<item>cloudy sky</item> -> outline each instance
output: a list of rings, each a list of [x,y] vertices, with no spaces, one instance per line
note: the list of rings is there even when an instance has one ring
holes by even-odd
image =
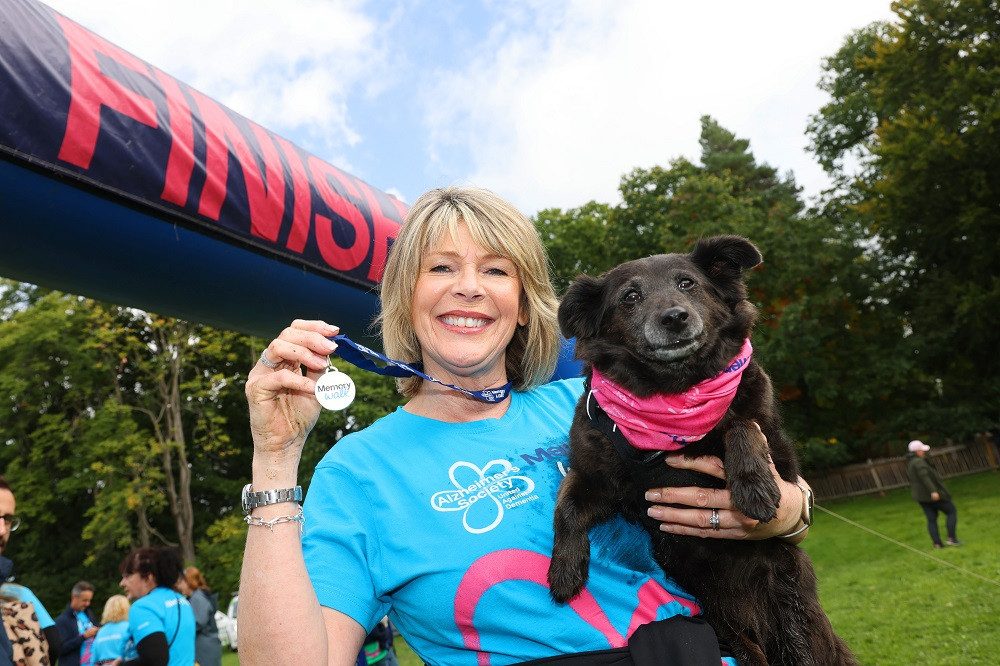
[[[320,0],[49,0],[45,3],[111,41],[336,166],[410,203],[430,186],[469,183],[494,189],[531,214],[548,207],[572,208],[593,200],[616,204],[620,177],[634,168],[666,165],[678,156],[698,160],[699,118],[706,113],[750,143],[758,160],[794,175],[808,198],[826,186],[825,175],[806,152],[805,124],[826,100],[817,87],[823,58],[833,55],[849,33],[872,22],[891,19],[890,0],[756,0],[677,1],[673,0]]]

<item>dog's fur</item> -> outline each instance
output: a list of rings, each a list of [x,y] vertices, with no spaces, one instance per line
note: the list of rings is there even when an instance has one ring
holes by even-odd
[[[617,513],[645,525],[652,537],[655,557],[666,573],[701,602],[705,618],[742,664],[856,664],[853,654],[834,631],[817,598],[815,574],[805,552],[781,538],[752,541],[677,536],[662,532],[646,514],[645,490],[654,487],[724,487],[726,483],[714,477],[660,463],[654,467],[656,479],[634,477],[605,434],[594,428],[588,416],[586,394],[577,407],[570,435],[570,469],[561,486],[554,518],[555,544],[548,576],[553,599],[562,603],[578,594],[589,576],[589,528]],[[756,309],[747,299],[742,273],[761,262],[760,252],[748,240],[733,235],[699,240],[691,254],[657,255],[625,263],[596,278],[581,275],[570,287],[558,310],[563,335],[576,338],[576,356],[584,361],[588,379],[594,367],[636,396],[680,393],[723,370],[736,356],[755,323]],[[686,456],[716,455],[723,460],[734,507],[765,523],[774,518],[781,495],[768,466],[769,453],[781,478],[794,482],[800,472],[794,448],[782,429],[769,378],[753,358],[744,370],[735,398],[724,418],[707,436],[682,448]]]

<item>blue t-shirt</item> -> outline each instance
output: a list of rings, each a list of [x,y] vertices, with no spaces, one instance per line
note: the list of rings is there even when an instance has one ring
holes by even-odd
[[[93,658],[92,648],[94,637],[83,639],[80,649],[80,653],[79,666],[90,666],[94,663]],[[76,611],[75,616],[78,630],[78,634],[82,635],[88,629],[94,625],[86,611]]]
[[[130,633],[135,646],[152,633],[163,632],[169,645],[169,659],[168,666],[190,666],[194,663],[195,619],[189,603],[182,595],[163,587],[157,587],[148,594],[135,601],[130,608],[128,621]]]
[[[344,437],[317,466],[306,498],[303,544],[307,567],[320,604],[348,614],[368,630],[386,613],[425,663],[455,666],[489,663],[497,666],[561,654],[620,647],[639,625],[679,614],[699,614],[695,601],[665,577],[652,558],[649,536],[639,527],[617,517],[592,529],[590,575],[584,592],[568,604],[555,604],[548,595],[547,570],[552,550],[554,501],[568,461],[568,432],[576,402],[583,391],[581,379],[553,382],[528,392],[514,392],[504,417],[465,423],[446,423],[414,415],[401,408],[361,431]]]
[[[120,658],[129,659],[135,656],[126,655],[126,647],[129,643],[130,633],[127,619],[119,622],[109,623],[102,626],[94,638],[92,650],[95,664],[102,661]]]
[[[3,583],[0,587],[0,592],[4,595],[16,598],[22,601],[32,603],[41,628],[45,629],[56,624],[43,605],[28,587],[13,583]]]

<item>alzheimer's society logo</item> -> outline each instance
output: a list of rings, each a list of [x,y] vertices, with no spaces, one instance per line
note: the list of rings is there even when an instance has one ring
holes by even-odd
[[[453,487],[436,493],[431,497],[431,505],[435,510],[443,512],[462,512],[463,527],[470,533],[479,534],[492,530],[502,522],[505,510],[537,499],[537,495],[533,495],[534,483],[530,478],[518,474],[521,470],[506,460],[492,460],[482,468],[471,463],[462,461],[455,462],[449,470],[449,477]]]

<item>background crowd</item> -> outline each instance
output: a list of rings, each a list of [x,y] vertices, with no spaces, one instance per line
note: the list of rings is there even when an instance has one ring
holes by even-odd
[[[139,548],[132,551],[120,564],[122,594],[111,595],[104,602],[99,616],[94,612],[95,586],[87,581],[78,581],[69,592],[69,600],[64,610],[54,618],[29,587],[16,582],[14,562],[3,556],[11,535],[20,527],[14,492],[6,477],[0,476],[0,607],[4,628],[0,633],[0,666],[218,666],[222,664],[222,643],[215,618],[219,595],[210,588],[203,573],[193,565],[183,568],[179,554],[172,548]],[[387,621],[382,621],[368,636],[358,661],[358,665],[377,664],[393,666],[397,663],[393,643],[393,630]]]
[[[140,547],[130,552],[120,564],[122,594],[112,595],[105,600],[99,619],[92,608],[96,587],[88,581],[79,581],[71,588],[67,607],[54,618],[28,586],[14,582],[14,562],[2,556],[11,535],[20,525],[14,492],[6,478],[0,476],[0,582],[0,605],[4,626],[0,634],[0,666],[120,666],[221,666],[221,644],[215,617],[218,601],[201,572],[194,566],[184,568],[179,553],[171,547]]]

